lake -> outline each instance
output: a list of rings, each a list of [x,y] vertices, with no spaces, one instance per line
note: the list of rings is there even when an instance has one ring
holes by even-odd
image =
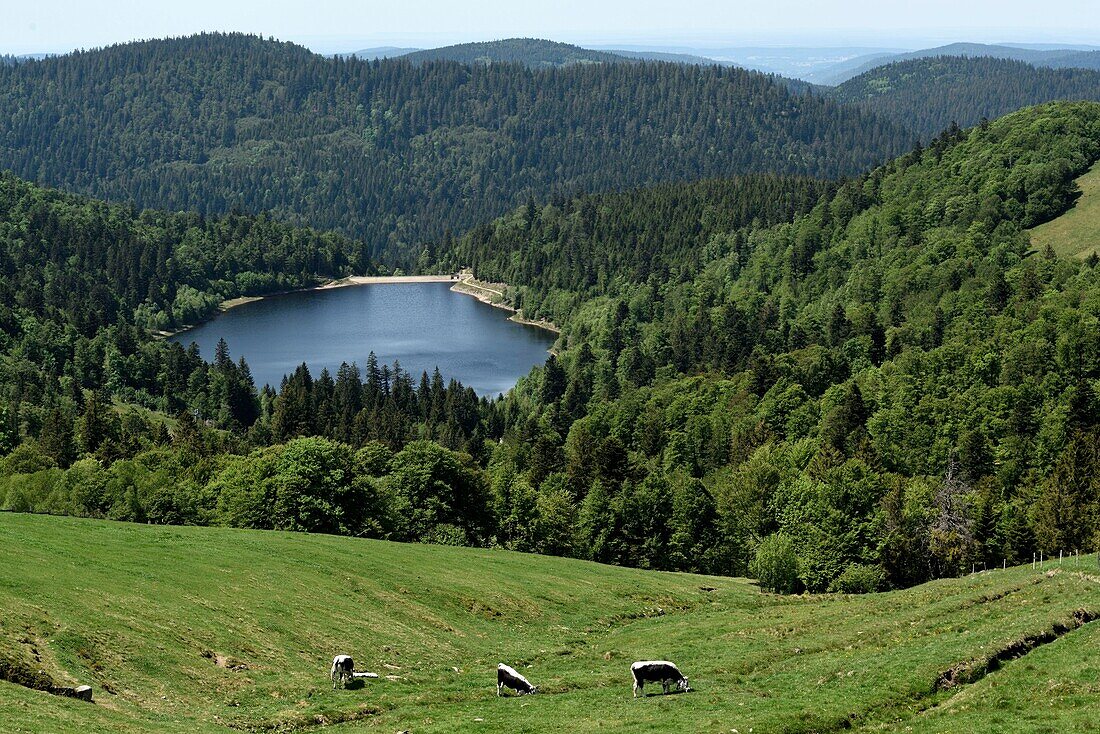
[[[550,331],[509,321],[509,312],[485,304],[472,297],[450,291],[448,282],[430,283],[374,284],[293,293],[270,297],[232,308],[211,320],[171,338],[185,346],[197,342],[204,359],[212,360],[218,339],[226,338],[233,359],[246,358],[258,387],[267,383],[277,388],[283,377],[304,361],[315,378],[325,366],[334,375],[342,361],[365,366],[369,352],[374,351],[381,366],[396,361],[418,381],[422,370],[430,374],[437,365],[446,380],[455,378],[481,395],[493,396],[507,391],[535,365],[544,363],[556,336]]]

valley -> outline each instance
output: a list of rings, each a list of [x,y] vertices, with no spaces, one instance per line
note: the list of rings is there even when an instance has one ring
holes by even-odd
[[[524,4],[499,12],[427,1],[378,11],[347,1],[244,9],[255,1],[143,9],[42,0],[0,25],[0,730],[18,732],[670,732],[1092,732],[1096,727],[1100,601],[1100,54],[1080,0],[1050,0],[1040,13],[1011,1],[855,9],[849,0],[755,6],[595,2],[576,12]],[[499,695],[499,677],[537,695]],[[633,696],[631,671],[648,680],[645,696]],[[1072,34],[1051,22],[1081,18]]]

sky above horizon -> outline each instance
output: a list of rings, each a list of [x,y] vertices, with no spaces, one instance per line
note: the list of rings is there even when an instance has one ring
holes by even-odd
[[[954,41],[1100,44],[1100,19],[1096,0],[896,0],[678,0],[558,0],[552,3],[524,3],[513,0],[476,0],[473,4],[441,0],[405,2],[366,0],[314,0],[310,2],[279,0],[191,0],[168,3],[133,0],[37,0],[30,2],[0,1],[4,6],[0,28],[0,53],[62,52],[139,39],[185,35],[202,31],[243,31],[298,42],[320,52],[350,51],[370,46],[395,45],[427,47],[518,36],[537,37],[593,45],[611,43],[703,47],[766,45],[866,46],[921,48]]]

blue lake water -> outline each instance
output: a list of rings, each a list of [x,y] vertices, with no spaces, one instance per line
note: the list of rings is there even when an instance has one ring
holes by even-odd
[[[447,380],[454,378],[485,396],[506,392],[535,365],[543,363],[556,336],[551,332],[507,320],[510,313],[449,290],[449,283],[413,283],[409,284],[375,284],[287,294],[241,305],[172,338],[186,346],[195,341],[205,359],[212,359],[218,339],[226,338],[234,361],[243,355],[249,365],[257,385],[279,385],[283,376],[305,361],[315,378],[325,366],[334,375],[341,362],[357,362],[362,369],[369,353],[374,350],[380,365],[396,361],[418,381],[422,370],[430,374],[437,365]]]

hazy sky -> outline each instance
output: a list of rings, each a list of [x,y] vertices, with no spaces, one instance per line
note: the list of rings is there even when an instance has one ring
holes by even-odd
[[[1100,43],[1100,0],[752,0],[481,0],[314,0],[305,3],[286,0],[176,0],[167,4],[154,0],[0,0],[0,51],[9,53],[54,52],[131,40],[216,30],[246,31],[299,42],[319,51],[351,50],[366,45],[434,45],[517,36],[534,36],[581,43],[620,42],[708,45],[817,45],[926,46],[956,40]]]

